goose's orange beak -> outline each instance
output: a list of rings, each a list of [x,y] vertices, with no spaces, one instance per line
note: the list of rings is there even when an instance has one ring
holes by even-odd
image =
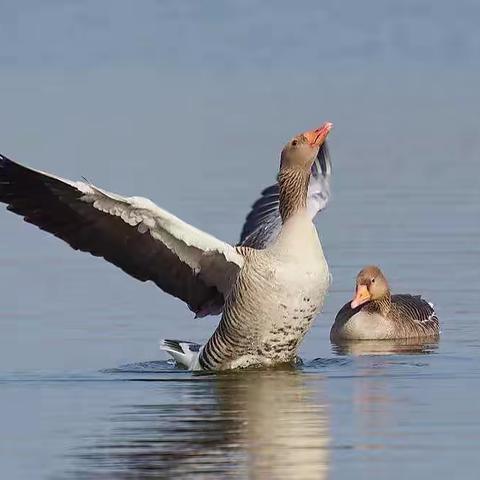
[[[366,285],[358,285],[356,289],[356,293],[354,298],[351,303],[351,308],[353,309],[365,303],[370,300],[371,300],[371,295]]]
[[[325,122],[320,128],[309,131],[303,133],[303,135],[307,140],[311,147],[321,146],[324,142],[329,133],[333,126],[332,122]]]

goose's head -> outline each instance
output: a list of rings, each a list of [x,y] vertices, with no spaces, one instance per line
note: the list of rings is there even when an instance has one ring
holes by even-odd
[[[356,290],[355,295],[351,303],[351,308],[355,308],[369,301],[380,300],[388,294],[389,288],[387,280],[379,268],[375,266],[366,266],[358,274],[356,280]]]
[[[325,141],[329,133],[333,126],[331,122],[325,122],[321,127],[300,134],[296,136],[286,144],[282,151],[281,158],[281,169],[301,169],[309,172],[318,153],[320,148]]]

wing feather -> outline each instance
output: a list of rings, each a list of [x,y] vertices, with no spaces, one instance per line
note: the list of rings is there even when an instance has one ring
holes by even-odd
[[[7,209],[22,216],[29,222],[67,242],[71,247],[105,259],[141,281],[151,280],[163,290],[185,301],[192,311],[198,312],[208,305],[219,311],[236,275],[243,264],[243,257],[230,245],[186,223],[142,197],[124,197],[101,189],[85,182],[75,182],[22,166],[0,155],[0,201],[8,205]]]
[[[434,308],[432,304],[428,302],[419,295],[401,294],[392,295],[392,302],[395,306],[398,313],[401,317],[408,319],[413,322],[425,326],[438,327],[439,322]]]

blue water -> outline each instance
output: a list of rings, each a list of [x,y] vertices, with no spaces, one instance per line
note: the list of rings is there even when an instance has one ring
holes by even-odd
[[[141,284],[103,261],[77,252],[5,211],[0,211],[0,466],[3,478],[262,478],[314,479],[387,478],[478,478],[480,430],[480,297],[480,188],[480,93],[480,5],[473,1],[440,1],[294,2],[58,1],[1,3],[0,7],[0,151],[26,164],[70,178],[87,177],[91,182],[122,194],[146,196],[183,219],[227,241],[236,242],[249,204],[275,176],[280,148],[292,135],[328,120],[336,124],[329,143],[334,167],[331,204],[316,222],[334,279],[324,310],[301,347],[302,365],[294,370],[198,375],[176,369],[158,349],[158,340],[164,336],[204,342],[215,328],[217,318],[194,320],[186,307],[149,284]],[[356,271],[369,262],[380,265],[397,293],[420,293],[436,304],[443,331],[439,344],[420,345],[358,343],[342,348],[330,345],[328,332],[336,312],[352,295]]]

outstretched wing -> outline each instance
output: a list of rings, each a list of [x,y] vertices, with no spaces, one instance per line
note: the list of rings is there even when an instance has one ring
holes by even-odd
[[[85,182],[74,182],[22,166],[0,155],[0,201],[8,204],[8,210],[23,216],[25,221],[33,224],[67,242],[72,248],[102,257],[141,281],[151,280],[166,292],[183,300],[194,312],[199,312],[207,306],[209,311],[222,308],[224,298],[243,263],[243,257],[231,246],[197,229],[157,206],[149,200],[141,197],[124,197],[110,193]]]
[[[261,249],[265,248],[273,242],[279,234],[281,227],[281,219],[279,209],[279,190],[278,183],[268,187],[261,192],[261,197],[256,200],[247,216],[241,233],[240,244],[246,246]],[[308,210],[313,219],[319,211],[323,210],[328,202],[330,194],[331,161],[326,141],[321,147],[315,161],[312,166],[310,181],[308,190],[307,205]]]

